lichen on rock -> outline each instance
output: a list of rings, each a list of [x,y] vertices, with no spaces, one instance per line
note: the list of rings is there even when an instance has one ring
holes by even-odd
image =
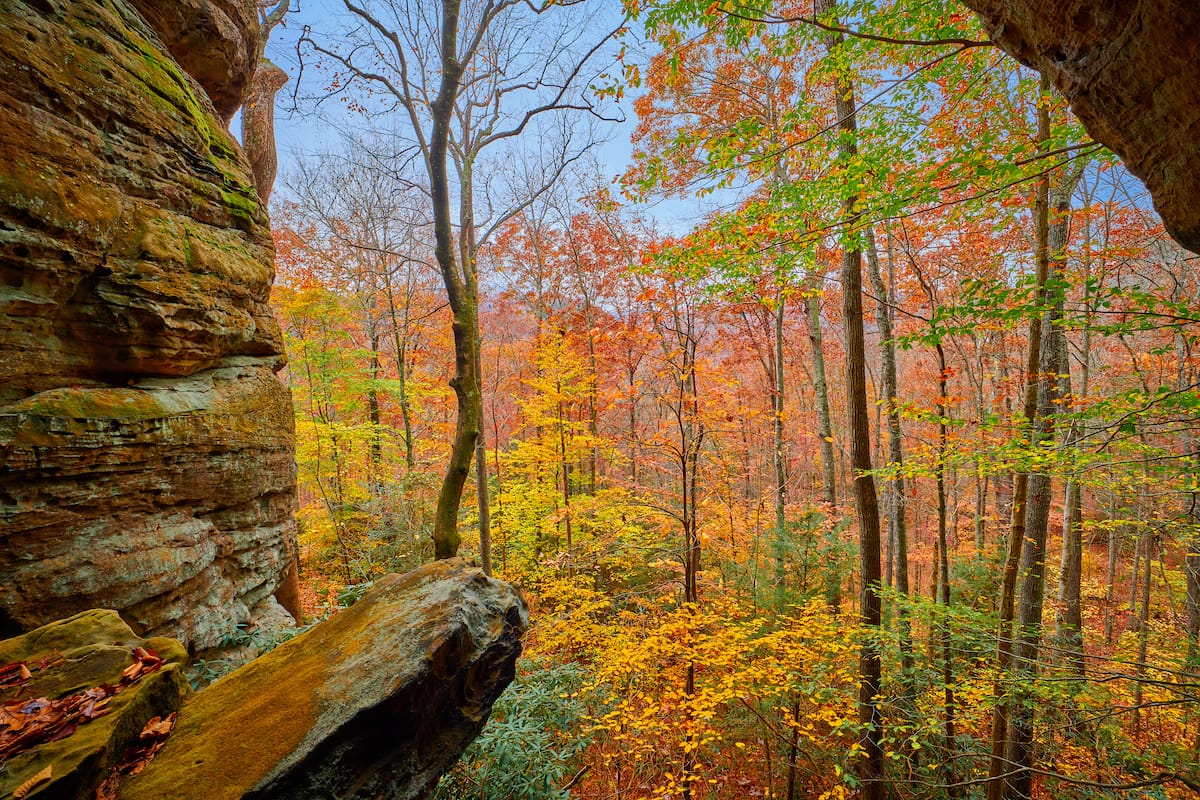
[[[495,700],[512,679],[527,621],[526,605],[513,588],[456,559],[433,563],[408,574],[384,577],[355,605],[199,692],[184,705],[177,729],[159,756],[140,774],[122,783],[120,800],[198,800],[342,798],[422,798],[482,728]]]
[[[0,0],[0,267],[0,633],[15,633],[93,606],[117,608],[144,634],[171,634],[200,649],[210,647],[280,586],[295,551],[293,423],[288,389],[273,375],[284,363],[282,339],[267,302],[273,274],[273,242],[246,159],[220,119],[243,89],[258,50],[253,4],[235,0],[135,4],[126,0]]]

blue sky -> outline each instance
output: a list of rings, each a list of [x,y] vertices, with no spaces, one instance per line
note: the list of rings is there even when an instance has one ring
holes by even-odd
[[[275,29],[267,48],[267,56],[293,78],[278,95],[276,106],[276,136],[279,158],[279,171],[274,198],[286,199],[285,181],[300,159],[313,157],[321,152],[338,149],[346,131],[365,132],[371,124],[387,124],[382,119],[370,123],[359,115],[350,113],[340,100],[326,101],[318,105],[311,99],[322,93],[327,76],[308,63],[302,70],[296,46],[305,26],[309,26],[315,35],[334,31],[348,16],[341,0],[293,0],[293,9],[299,2],[299,10],[288,15],[284,24]],[[624,123],[607,126],[598,133],[606,140],[593,151],[601,167],[608,176],[614,177],[624,171],[631,159],[632,147],[630,139],[635,123],[631,103],[628,98],[620,105],[626,119]],[[643,210],[672,232],[681,233],[697,224],[711,203],[690,199],[670,199],[646,206]],[[587,0],[611,5],[617,14],[617,0]],[[236,121],[232,127],[236,134],[239,125]]]

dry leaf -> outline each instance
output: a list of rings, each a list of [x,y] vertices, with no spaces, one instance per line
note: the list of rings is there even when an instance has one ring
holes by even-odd
[[[52,765],[47,765],[44,769],[31,778],[20,785],[13,792],[13,797],[19,799],[25,797],[38,787],[52,779]]]
[[[95,800],[116,800],[117,796],[117,791],[120,781],[120,777],[115,768],[96,790]]]
[[[149,738],[166,736],[170,733],[174,725],[176,715],[172,713],[165,719],[156,716],[151,718],[146,724],[139,736],[144,739]]]

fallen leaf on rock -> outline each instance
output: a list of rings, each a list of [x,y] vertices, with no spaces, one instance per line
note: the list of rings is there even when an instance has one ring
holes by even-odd
[[[113,769],[97,789],[94,800],[116,800],[121,776],[139,774],[145,767],[166,744],[167,738],[173,729],[177,718],[177,713],[173,712],[164,717],[156,716],[147,721],[139,736],[140,744],[126,749],[123,759]]]
[[[163,719],[157,716],[153,717],[147,722],[140,735],[141,740],[165,737],[172,731],[177,715],[173,712]]]
[[[0,667],[0,688],[15,687],[21,687],[33,677],[34,672],[43,671],[62,662],[62,656],[52,655],[39,660],[32,665],[25,662],[13,662]]]
[[[51,780],[53,776],[52,765],[48,765],[33,777],[23,783],[13,791],[13,797],[19,799],[25,797],[41,785]]]
[[[145,675],[158,670],[165,662],[152,651],[137,646],[133,651],[134,662],[123,671],[118,685],[101,684],[74,694],[52,700],[43,697],[25,700],[15,700],[0,704],[0,761],[43,743],[59,741],[71,735],[80,725],[110,713],[108,706],[110,699]],[[0,682],[7,676],[22,676],[22,661],[0,667]],[[61,662],[62,658],[44,659],[34,666],[40,671]]]

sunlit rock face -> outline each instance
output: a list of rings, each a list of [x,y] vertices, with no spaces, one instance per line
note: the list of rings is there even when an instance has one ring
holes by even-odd
[[[979,13],[995,43],[1024,63],[1048,75],[1091,135],[1121,156],[1131,171],[1145,182],[1169,233],[1185,247],[1200,253],[1200,38],[1200,4],[1193,0],[964,0],[964,4]]]
[[[229,120],[242,102],[245,90],[256,65],[259,31],[255,0],[131,0],[132,4],[155,31],[168,51],[185,72],[200,84],[222,120]]]
[[[89,607],[115,608],[143,635],[173,635],[198,648],[211,646],[276,592],[295,552],[293,426],[289,393],[274,374],[284,363],[281,335],[266,303],[274,269],[271,231],[244,158],[220,117],[232,112],[256,52],[252,2],[149,3],[120,0],[0,0],[0,308],[0,632],[16,633]],[[157,32],[138,9],[159,9]],[[186,14],[198,14],[195,29],[187,27]],[[178,62],[198,70],[199,84]]]
[[[200,691],[186,696],[181,666],[187,655],[179,642],[164,638],[141,640],[111,611],[92,610],[0,643],[0,665],[6,665],[0,700],[46,698],[72,716],[55,728],[36,707],[20,712],[25,740],[0,773],[0,796],[10,797],[18,786],[38,785],[31,797],[94,800],[103,781],[103,796],[131,800],[295,800],[338,798],[349,800],[425,798],[486,722],[493,704],[512,680],[528,618],[525,602],[513,588],[456,559],[429,564],[408,574],[384,576],[359,602]],[[116,767],[149,724],[166,745],[140,774]],[[167,734],[156,721],[177,709],[179,723]],[[80,707],[94,697],[104,697],[109,715]]]
[[[163,750],[142,774],[126,779],[119,793],[121,800],[369,800],[382,797],[409,800],[427,797],[436,783],[483,727],[493,703],[512,680],[528,618],[524,601],[513,588],[456,559],[433,563],[407,574],[383,577],[358,603],[222,679],[185,702],[176,729]]]

